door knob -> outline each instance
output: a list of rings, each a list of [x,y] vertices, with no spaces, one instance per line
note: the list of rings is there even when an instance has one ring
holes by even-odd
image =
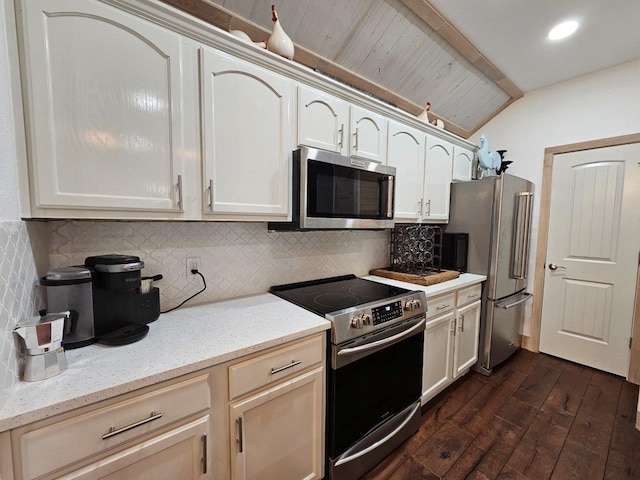
[[[554,263],[550,263],[548,266],[550,270],[554,271],[558,269],[566,269],[566,267],[564,266],[558,265]]]

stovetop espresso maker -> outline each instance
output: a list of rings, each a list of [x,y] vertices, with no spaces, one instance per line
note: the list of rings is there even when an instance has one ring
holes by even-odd
[[[17,325],[14,330],[17,345],[21,360],[22,378],[26,381],[34,381],[43,380],[59,374],[67,369],[67,361],[62,343],[64,333],[70,319],[70,311],[33,317]]]

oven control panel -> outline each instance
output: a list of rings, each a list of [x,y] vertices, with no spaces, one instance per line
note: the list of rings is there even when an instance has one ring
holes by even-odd
[[[396,301],[396,302],[371,309],[372,313],[373,325],[377,325],[399,318],[403,317],[403,310],[401,301]]]

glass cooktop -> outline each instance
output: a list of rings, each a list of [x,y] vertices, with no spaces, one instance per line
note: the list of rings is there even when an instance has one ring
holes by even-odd
[[[308,310],[323,316],[336,311],[392,297],[410,292],[409,290],[359,278],[354,275],[345,275],[347,276],[334,277],[311,281],[283,285],[271,287],[270,292]]]

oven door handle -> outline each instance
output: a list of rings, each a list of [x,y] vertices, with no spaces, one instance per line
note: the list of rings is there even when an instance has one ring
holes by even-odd
[[[339,459],[335,464],[336,467],[340,465],[351,461],[366,454],[375,449],[379,447],[395,436],[399,432],[403,429],[412,418],[420,407],[420,402],[418,402],[412,410],[408,414],[404,419],[400,425],[387,435],[383,438],[364,449],[352,455]]]
[[[384,339],[372,342],[361,346],[343,349],[337,352],[337,356],[341,356],[365,352],[394,343],[404,338],[412,335],[417,330],[421,329],[426,323],[426,318],[423,318],[422,320],[412,327],[402,332]]]

